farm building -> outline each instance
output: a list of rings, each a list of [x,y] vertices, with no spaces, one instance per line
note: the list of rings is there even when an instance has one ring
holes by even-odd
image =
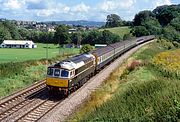
[[[27,40],[4,40],[0,46],[2,48],[37,48],[37,46],[33,41]]]

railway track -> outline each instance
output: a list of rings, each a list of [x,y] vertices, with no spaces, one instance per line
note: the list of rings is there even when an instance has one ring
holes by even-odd
[[[32,109],[31,109],[28,111],[22,116],[15,121],[20,122],[24,122],[31,121],[35,122],[33,121],[38,121],[40,119],[47,113],[50,111],[60,103],[62,101],[55,100],[51,100],[50,98],[46,100],[43,100],[37,105]]]
[[[39,95],[41,95],[45,90],[45,81],[41,81],[25,89],[22,89],[22,90],[15,93],[1,100],[0,101],[0,121],[2,121],[7,118],[14,113],[20,109],[34,101],[38,96]]]

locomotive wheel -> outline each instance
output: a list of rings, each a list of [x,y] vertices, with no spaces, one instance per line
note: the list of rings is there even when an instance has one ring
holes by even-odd
[[[64,93],[64,97],[67,98],[69,96],[70,92],[69,88],[68,90],[65,90]]]

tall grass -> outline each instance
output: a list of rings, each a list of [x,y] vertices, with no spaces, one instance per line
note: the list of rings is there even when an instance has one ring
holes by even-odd
[[[168,51],[160,53],[153,58],[153,65],[159,70],[166,76],[170,76],[171,74],[171,77],[178,78],[180,79],[180,49],[176,49],[178,50]]]
[[[162,122],[177,121],[180,117],[180,83],[179,79],[170,76],[165,78],[163,72],[160,72],[157,68],[152,65],[153,57],[166,49],[159,43],[154,42],[154,43],[148,45],[136,52],[132,57],[128,59],[126,63],[121,66],[115,71],[112,74],[105,82],[103,86],[93,93],[90,100],[82,106],[82,108],[73,116],[72,121],[120,121],[124,122],[128,121],[137,122],[141,121],[146,122]]]
[[[177,80],[169,80],[163,77],[155,77],[161,75],[150,67],[150,68],[143,67],[138,70],[132,72],[126,79],[129,83],[126,84],[126,83],[119,85],[118,90],[113,96],[110,100],[103,104],[92,109],[94,110],[87,114],[79,121],[91,120],[89,121],[110,121],[108,120],[117,121],[135,121],[133,122],[142,121],[153,121],[151,122],[158,121],[156,122],[163,121],[177,121],[178,118],[180,118],[179,114],[180,114],[177,103],[174,102],[176,101],[180,101],[180,92],[178,92],[180,88],[180,82]]]

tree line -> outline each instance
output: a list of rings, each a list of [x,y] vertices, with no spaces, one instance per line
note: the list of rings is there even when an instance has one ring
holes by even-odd
[[[19,28],[13,23],[9,21],[2,21],[4,22],[0,22],[0,41],[11,39],[18,40],[31,40],[37,43],[44,43],[61,44],[59,45],[68,44],[72,44],[72,43],[76,45],[84,44],[88,44],[93,45],[99,43],[104,44],[108,44],[117,42],[121,40],[121,38],[117,35],[114,34],[107,30],[101,31],[95,30],[89,31],[85,31],[79,30],[78,32],[74,33],[68,33],[68,30],[71,28],[68,26],[63,25],[59,25],[54,29],[57,31],[53,32],[46,32],[35,30],[31,30],[24,28]]]
[[[132,22],[127,22],[122,20],[118,15],[114,14],[112,14],[107,16],[107,21],[105,27],[112,27],[125,26],[129,26],[132,28],[131,32],[134,36],[138,37],[148,35],[156,35],[160,37],[166,38],[172,41],[176,41],[180,42],[180,5],[163,5],[165,6],[160,6],[156,8],[152,11],[147,10],[141,11],[137,14],[135,16]]]

